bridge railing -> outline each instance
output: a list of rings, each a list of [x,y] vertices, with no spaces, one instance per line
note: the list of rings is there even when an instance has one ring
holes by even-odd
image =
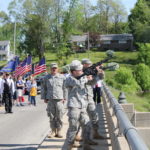
[[[119,135],[123,134],[127,141],[130,150],[148,150],[148,148],[144,141],[143,140],[139,135],[136,129],[131,123],[127,116],[122,107],[118,102],[104,82],[103,83],[103,97],[105,102],[103,103],[107,103],[106,102],[105,100],[109,101],[110,105],[105,109],[107,109],[111,107],[112,111],[112,113],[117,119],[117,125],[119,129]],[[127,148],[121,149],[117,148],[117,150],[124,150]],[[111,131],[113,132],[114,131],[115,133],[115,129]],[[109,120],[108,121],[109,123]]]

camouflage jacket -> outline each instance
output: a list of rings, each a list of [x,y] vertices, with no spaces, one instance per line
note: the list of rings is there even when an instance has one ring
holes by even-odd
[[[53,76],[50,74],[48,75],[42,80],[41,87],[41,99],[49,99],[47,100],[54,99],[65,99],[66,97],[65,79],[66,79],[64,75],[58,74],[54,76]]]
[[[67,78],[66,77],[66,81],[65,84],[68,91],[68,107],[79,108],[86,108],[87,104],[85,100],[86,92],[85,85],[88,81],[86,77],[79,78],[81,79],[79,80],[78,80],[72,76],[71,76]]]

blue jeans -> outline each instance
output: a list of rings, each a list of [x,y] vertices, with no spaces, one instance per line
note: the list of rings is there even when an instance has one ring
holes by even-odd
[[[30,96],[31,104],[37,105],[36,104],[35,96]]]

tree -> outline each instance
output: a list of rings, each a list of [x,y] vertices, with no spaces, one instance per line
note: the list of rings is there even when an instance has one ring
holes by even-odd
[[[149,20],[150,8],[149,1],[143,0],[138,0],[134,8],[132,9],[131,14],[130,13],[128,20],[129,18],[129,27],[131,31],[131,34],[132,32],[137,43],[138,42],[142,42],[147,43],[145,42],[150,42],[150,37],[148,35],[150,32],[150,18]]]
[[[114,31],[113,29],[114,33],[120,33],[122,26],[120,25],[125,24],[122,22],[125,22],[127,14],[127,12],[126,12],[124,7],[122,3],[118,1],[119,2],[113,1],[111,3],[111,18],[110,18],[112,21],[114,25]]]
[[[137,45],[139,46],[138,51],[139,49],[138,58],[139,59],[137,59],[139,63],[144,63],[146,65],[150,66],[150,44],[148,43],[146,44],[141,44]]]
[[[22,24],[22,30],[20,40],[20,47],[19,45],[20,50],[24,50],[26,53],[30,53],[29,52],[35,55],[39,56],[39,58],[43,57],[44,55],[46,44],[47,43],[50,41],[50,18],[49,20],[52,11],[50,6],[52,5],[52,0],[24,0],[20,2],[20,0],[15,0],[17,1],[13,1],[10,4],[9,10],[10,10],[17,21],[19,20]],[[19,12],[17,11],[20,10]],[[19,19],[20,17],[20,21]]]
[[[0,22],[4,24],[8,23],[10,20],[9,16],[3,11],[0,11]]]
[[[95,11],[95,15],[90,18],[92,20],[91,22],[91,26],[93,25],[93,21],[97,28],[97,32],[100,33],[104,34],[109,33],[124,33],[126,28],[124,28],[125,23],[127,14],[125,9],[120,1],[114,0],[98,0],[97,5],[98,6],[93,7],[93,11]]]
[[[28,28],[24,29],[23,34],[25,35],[25,39],[20,45],[20,49],[26,52],[27,53],[32,54],[34,56],[38,55],[40,60],[44,55],[45,49],[45,39],[46,35],[45,35],[47,30],[46,29],[43,23],[43,22],[42,18],[38,15],[34,15],[36,14],[32,15],[28,15],[28,19],[27,17],[25,21],[27,27]]]
[[[134,75],[137,82],[140,86],[143,92],[145,92],[150,91],[150,69],[147,65],[143,64],[140,64],[136,66],[134,70]]]

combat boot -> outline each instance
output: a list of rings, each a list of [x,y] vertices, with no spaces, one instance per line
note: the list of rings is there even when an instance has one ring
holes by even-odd
[[[79,143],[77,142],[74,142],[73,147],[75,148],[79,148],[83,146]]]
[[[52,132],[51,130],[47,137],[50,138],[54,138],[52,137],[56,136],[56,129],[52,129]]]
[[[91,148],[91,146],[87,144],[84,144],[83,149],[84,150],[93,150],[95,149]]]
[[[82,137],[78,135],[76,135],[75,140],[79,142],[83,141]]]
[[[56,129],[57,132],[55,136],[55,137],[59,138],[63,138],[63,136],[61,134],[61,129],[59,128]]]
[[[88,141],[86,141],[86,144],[93,145],[97,145],[99,144],[91,139],[88,139]]]
[[[96,139],[105,139],[105,137],[104,137],[99,134],[97,129],[94,129],[93,132],[93,138]]]

